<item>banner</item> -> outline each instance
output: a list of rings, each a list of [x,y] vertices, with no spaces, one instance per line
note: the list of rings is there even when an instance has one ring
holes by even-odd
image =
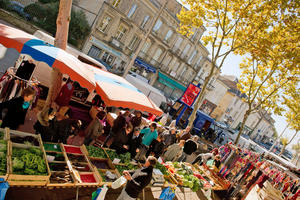
[[[196,86],[193,84],[189,84],[188,88],[186,90],[181,98],[181,102],[187,105],[188,106],[192,106],[192,105],[196,99],[200,92],[200,88]]]

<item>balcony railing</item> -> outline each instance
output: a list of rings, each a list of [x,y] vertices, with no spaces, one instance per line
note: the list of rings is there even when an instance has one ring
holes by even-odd
[[[124,46],[124,44],[115,38],[113,36],[110,41],[110,44],[114,46],[116,48],[122,50]]]

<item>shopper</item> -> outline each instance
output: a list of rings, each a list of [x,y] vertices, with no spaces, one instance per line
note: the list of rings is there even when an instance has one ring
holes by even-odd
[[[57,121],[55,126],[56,130],[55,129],[56,133],[55,138],[53,142],[60,142],[66,144],[67,140],[69,136],[76,135],[79,130],[80,130],[82,123],[80,120],[70,119],[63,119],[65,120]]]
[[[135,127],[140,128],[142,121],[142,113],[139,111],[137,111],[135,115],[135,116],[132,117],[130,121],[133,127],[133,129],[137,128]]]
[[[144,161],[145,160],[145,156],[149,148],[149,147],[153,140],[155,140],[158,136],[156,129],[157,127],[156,123],[152,123],[149,128],[146,128],[140,131],[141,134],[143,135],[141,147],[139,152],[136,157],[136,160],[140,161]]]
[[[106,116],[106,112],[104,111],[99,111],[95,119],[91,122],[86,130],[85,137],[84,145],[93,145],[98,137],[104,133],[105,120]]]
[[[43,141],[46,142],[50,142],[52,141],[55,134],[54,125],[54,120],[56,112],[56,109],[50,108],[52,107],[48,107],[44,109],[37,114],[37,120],[35,124],[34,123],[34,128],[36,132],[36,134],[40,134]]]
[[[127,180],[127,183],[117,200],[135,200],[138,196],[141,191],[151,182],[152,178],[153,169],[157,162],[156,158],[152,156],[149,156],[146,161],[143,167],[140,169],[132,171],[123,171],[124,176]]]
[[[117,118],[113,121],[113,125],[110,132],[109,131],[109,135],[106,138],[103,145],[105,147],[107,147],[107,143],[112,139],[114,139],[117,134],[124,128],[126,127],[126,119],[122,113],[120,111],[119,114]]]
[[[158,159],[162,154],[163,153],[166,146],[164,142],[163,136],[161,135],[159,135],[156,140],[153,140],[149,147],[149,149],[146,154],[146,156],[147,158],[150,154],[151,155],[157,158]]]
[[[176,136],[176,128],[172,127],[169,131],[165,131],[163,134],[163,136],[165,144],[167,147],[174,144],[174,142],[175,144],[177,139]]]
[[[192,136],[190,132],[191,129],[190,126],[187,126],[186,129],[182,130],[180,134],[180,139],[178,140],[185,140],[185,141],[189,140]]]
[[[27,111],[30,106],[30,104],[34,97],[35,93],[35,91],[31,88],[29,87],[25,89],[22,92],[21,96],[2,103],[0,103],[0,119],[2,119],[1,129],[2,128],[8,127],[8,128],[16,130],[22,124],[24,124]]]
[[[216,151],[212,151],[214,152],[199,154],[192,163],[192,164],[199,163],[200,165],[208,163],[207,162],[207,161],[212,159],[214,160],[216,155],[219,153]]]
[[[180,162],[185,162],[187,158],[187,156],[191,155],[193,153],[197,150],[198,144],[197,146],[198,136],[193,136],[193,138],[186,141],[184,145],[183,152],[181,156],[178,160]]]
[[[127,124],[126,127],[121,130],[120,131],[115,137],[113,142],[110,146],[110,148],[115,149],[117,153],[117,154],[121,154],[126,153],[129,149],[128,142],[129,138],[129,134],[132,132],[132,128],[131,124]]]
[[[134,128],[134,131],[129,134],[128,147],[129,145],[129,151],[131,155],[131,158],[135,158],[136,154],[140,151],[140,147],[142,142],[142,137],[143,137],[140,133],[140,129],[138,128]]]
[[[185,142],[186,141],[182,140],[178,143],[176,143],[168,147],[166,151],[163,156],[163,159],[165,162],[170,161],[174,162],[178,160],[177,159],[181,156]]]

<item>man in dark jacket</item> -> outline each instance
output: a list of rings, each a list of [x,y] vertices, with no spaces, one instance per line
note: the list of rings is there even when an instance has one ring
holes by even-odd
[[[114,139],[113,143],[110,146],[110,148],[115,149],[118,154],[122,154],[127,152],[129,150],[129,146],[127,145],[129,138],[129,134],[130,134],[132,130],[132,126],[131,125],[127,125],[127,127],[122,129],[116,136]]]
[[[132,200],[136,199],[141,191],[151,182],[152,178],[153,169],[157,162],[156,158],[152,156],[149,156],[146,161],[146,162],[142,168],[137,170],[131,171],[123,171],[124,176],[127,180],[127,182],[126,186],[122,191],[120,195],[117,200]]]
[[[68,137],[72,135],[75,135],[76,133],[80,128],[82,124],[83,123],[79,120],[69,119],[63,119],[65,120],[57,121],[55,126],[56,134],[54,138],[54,142],[60,142],[66,144],[67,142]]]
[[[157,158],[157,159],[163,154],[166,144],[165,146],[164,140],[162,135],[159,135],[156,140],[153,140],[149,147],[148,152],[147,150],[146,157],[149,157],[147,156],[151,155]]]
[[[135,127],[133,132],[129,134],[129,138],[128,143],[127,143],[129,147],[129,151],[131,155],[131,158],[135,158],[136,154],[139,152],[140,146],[142,142],[142,137],[143,137],[140,133],[140,129]]]
[[[193,153],[197,150],[198,144],[197,146],[198,136],[193,136],[193,138],[186,141],[184,145],[182,156],[178,159],[178,162],[185,162],[187,158],[187,156],[191,155]]]

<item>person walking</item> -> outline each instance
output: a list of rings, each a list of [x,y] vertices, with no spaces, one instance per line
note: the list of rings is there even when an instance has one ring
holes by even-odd
[[[135,158],[136,154],[140,151],[140,146],[142,142],[142,137],[143,137],[140,133],[140,129],[136,127],[135,129],[134,127],[134,131],[130,133],[128,137],[129,137],[128,143],[127,143],[129,147],[129,148],[128,152],[129,151],[131,155],[131,158]]]
[[[0,103],[0,117],[2,120],[1,128],[3,128],[7,127],[14,130],[18,129],[18,127],[22,124],[24,124],[27,111],[30,106],[30,102],[34,99],[35,92],[32,88],[28,87],[22,91],[22,92],[21,96],[10,100],[5,102]]]
[[[143,135],[142,142],[139,153],[137,154],[136,159],[137,161],[141,161],[145,160],[145,156],[149,148],[149,147],[153,140],[157,139],[158,135],[156,130],[157,126],[156,123],[152,123],[149,128],[144,129],[139,132]]]
[[[179,140],[185,140],[185,141],[189,140],[192,136],[190,132],[191,129],[190,126],[187,126],[186,129],[181,131],[180,138]]]
[[[157,162],[156,158],[152,156],[149,156],[146,161],[143,167],[140,169],[132,171],[123,171],[123,176],[127,179],[127,183],[117,200],[135,200],[138,196],[141,191],[151,182],[152,178],[153,169]]]
[[[158,159],[163,153],[165,149],[166,145],[165,146],[164,140],[162,135],[159,135],[156,140],[153,140],[149,147],[149,149],[146,154],[146,158],[147,157],[150,155],[152,155]]]

